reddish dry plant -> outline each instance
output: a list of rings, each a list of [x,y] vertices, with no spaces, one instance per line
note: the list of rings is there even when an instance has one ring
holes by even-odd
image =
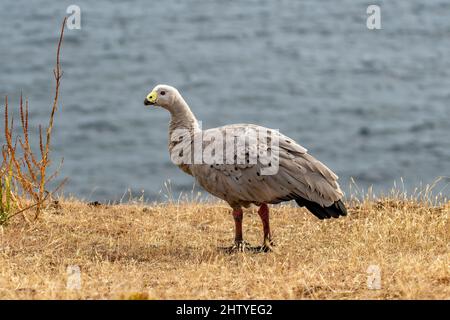
[[[65,18],[62,24],[56,55],[56,64],[53,71],[55,80],[55,92],[52,107],[46,132],[44,137],[41,124],[39,127],[39,152],[34,152],[30,144],[28,122],[29,116],[27,99],[24,106],[23,96],[21,94],[19,108],[22,132],[22,136],[18,135],[14,136],[14,123],[13,119],[9,120],[8,97],[5,97],[4,122],[5,130],[4,128],[5,143],[2,147],[2,162],[0,168],[0,214],[5,221],[18,214],[35,207],[35,220],[39,216],[46,201],[56,191],[50,192],[45,188],[49,182],[55,178],[59,172],[59,168],[49,175],[48,170],[51,162],[49,158],[54,117],[57,109],[59,96],[60,82],[63,74],[60,63],[60,52],[63,39],[65,23],[67,18]],[[16,207],[19,210],[11,214],[12,207]],[[29,203],[30,199],[32,202],[31,206]],[[63,184],[61,183],[57,189]]]

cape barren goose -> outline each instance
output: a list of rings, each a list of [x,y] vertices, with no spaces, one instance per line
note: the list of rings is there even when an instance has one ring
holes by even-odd
[[[273,244],[269,223],[269,211],[268,204],[275,204],[285,201],[295,200],[299,206],[305,207],[319,219],[337,218],[348,214],[342,200],[343,194],[337,182],[338,176],[322,163],[307,153],[306,149],[291,139],[274,130],[251,124],[235,124],[201,131],[199,123],[178,90],[168,85],[157,85],[147,96],[144,101],[144,105],[164,107],[171,115],[169,130],[169,149],[172,161],[178,165],[183,171],[193,176],[201,187],[213,195],[224,200],[230,205],[235,223],[235,248],[243,248],[244,244],[242,231],[243,207],[248,207],[252,204],[259,206],[258,212],[263,224],[264,241],[261,249],[268,252]]]

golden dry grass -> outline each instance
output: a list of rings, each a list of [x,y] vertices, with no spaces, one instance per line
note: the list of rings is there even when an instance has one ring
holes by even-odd
[[[303,209],[286,206],[272,207],[271,221],[277,246],[274,253],[224,253],[217,247],[232,244],[234,224],[226,204],[168,204],[155,206],[138,204],[93,207],[75,200],[61,201],[61,208],[48,209],[38,221],[30,224],[20,217],[0,229],[0,298],[7,299],[117,299],[141,298],[158,299],[393,299],[450,299],[450,257],[449,248],[450,228],[449,219],[450,203],[434,207],[412,201],[389,200],[364,202],[353,206],[348,217],[321,222]],[[251,244],[260,245],[262,234],[259,218],[254,209],[246,211],[244,218],[244,236]],[[81,268],[82,290],[68,290],[66,272],[68,265],[77,265]],[[368,265],[378,265],[381,270],[381,290],[371,290],[367,288]]]

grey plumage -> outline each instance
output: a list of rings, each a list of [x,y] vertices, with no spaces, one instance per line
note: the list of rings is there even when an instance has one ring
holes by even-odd
[[[279,171],[273,175],[261,175],[262,163],[241,165],[231,164],[220,164],[216,165],[198,164],[189,165],[189,170],[203,188],[212,194],[228,202],[233,208],[241,206],[246,207],[250,204],[270,203],[274,204],[282,201],[293,200],[299,197],[315,202],[322,206],[327,207],[342,198],[343,194],[337,182],[338,177],[322,163],[307,153],[306,149],[296,143],[291,139],[273,130],[249,124],[237,124],[206,130],[207,131],[217,130],[222,133],[226,130],[245,133],[246,129],[251,128],[268,131],[275,135],[279,135]],[[249,154],[251,146],[246,143],[244,154]],[[258,145],[263,142],[257,141]]]
[[[294,200],[301,206],[305,207],[320,219],[332,217],[336,218],[347,213],[342,201],[343,193],[338,184],[338,176],[322,163],[309,154],[305,148],[277,131],[252,124],[235,124],[201,131],[197,121],[187,104],[175,88],[159,84],[152,92],[169,92],[163,97],[159,96],[155,103],[167,109],[172,114],[169,129],[169,148],[171,155],[175,153],[188,159],[194,159],[194,136],[200,134],[207,136],[223,136],[231,134],[237,137],[250,136],[249,131],[267,132],[272,139],[277,138],[278,146],[272,146],[258,136],[255,141],[237,147],[234,151],[234,160],[240,155],[244,155],[245,159],[243,163],[234,162],[229,164],[225,158],[228,151],[221,145],[211,146],[217,142],[206,139],[202,144],[202,152],[208,148],[223,151],[223,159],[217,163],[202,163],[198,164],[188,161],[177,164],[181,169],[195,178],[200,186],[213,195],[226,201],[235,210],[251,205],[274,204],[284,201]],[[271,164],[262,164],[259,160],[254,163],[249,163],[249,155],[262,150],[270,150],[274,154],[278,154],[278,171],[272,175],[262,175],[261,170]]]

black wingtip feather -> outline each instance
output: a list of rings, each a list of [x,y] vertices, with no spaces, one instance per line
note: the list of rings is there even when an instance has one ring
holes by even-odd
[[[347,216],[347,211],[345,206],[341,200],[334,202],[331,206],[327,207],[323,207],[319,204],[306,199],[301,197],[295,198],[295,200],[300,207],[305,207],[318,218],[321,219],[338,218],[341,216]]]

